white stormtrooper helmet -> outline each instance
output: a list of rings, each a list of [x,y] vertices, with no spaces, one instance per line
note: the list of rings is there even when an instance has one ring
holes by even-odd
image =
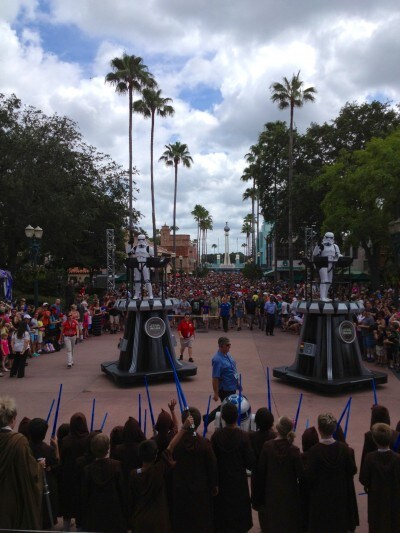
[[[334,244],[334,234],[331,232],[326,232],[323,238],[323,241],[322,241],[324,245],[330,245]]]
[[[139,235],[138,236],[138,243],[140,244],[144,244],[142,243],[146,242],[146,238],[145,235],[141,234]]]

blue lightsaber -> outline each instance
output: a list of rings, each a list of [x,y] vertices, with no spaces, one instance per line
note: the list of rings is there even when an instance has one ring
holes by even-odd
[[[144,378],[146,390],[148,402],[150,413],[151,421],[153,429],[155,425],[155,423],[153,411],[150,394],[148,385],[147,376],[144,376]]]
[[[183,405],[180,393],[179,388],[176,381],[175,377],[174,375],[175,386],[176,384],[177,395],[179,403],[179,405],[181,413],[184,411]]]
[[[46,419],[46,423],[48,424],[53,408],[54,407],[55,399],[53,399],[51,405],[51,406]]]
[[[146,438],[147,422],[147,409],[145,409],[144,412],[144,425],[143,432]]]
[[[141,395],[139,392],[138,397],[138,422],[141,429],[142,427],[142,420],[141,403]]]
[[[56,432],[58,419],[60,404],[62,392],[62,388],[63,386],[64,385],[60,384],[59,392],[58,396],[56,410],[53,425],[51,436],[55,438]]]
[[[239,389],[238,408],[238,425],[240,428],[241,424],[241,412],[242,394],[242,382],[241,384],[242,377],[240,373],[239,375]]]
[[[303,393],[300,394],[300,395],[298,404],[295,419],[294,426],[294,430],[295,432],[297,428],[298,420],[302,403],[303,395]]]
[[[210,409],[211,395],[210,396],[209,394],[208,403],[205,420],[204,422],[203,437],[205,437],[207,432],[208,424],[209,413]]]
[[[167,354],[173,371],[176,385],[179,392],[178,393],[178,397],[180,396],[181,398],[184,410],[188,410],[189,408],[179,380],[179,378],[171,355],[169,350],[167,346],[166,345],[165,350]]]
[[[350,400],[349,405],[347,410],[345,426],[344,433],[344,437],[346,440],[348,428],[350,415],[351,403],[352,399],[350,397]]]
[[[271,413],[272,412],[271,405],[271,393],[270,382],[270,378],[269,367],[267,367],[267,391],[268,405],[268,409]]]
[[[92,432],[94,427],[94,423],[95,405],[96,401],[94,397],[92,404],[91,421],[90,427],[90,431]]]
[[[100,429],[102,432],[103,430],[108,416],[108,412],[106,412],[103,419]]]
[[[334,437],[335,436],[337,429],[340,425],[344,417],[351,402],[352,398],[353,397],[349,397],[349,398],[341,415],[337,423],[336,429],[334,433]]]
[[[374,397],[374,405],[378,405],[377,394],[376,389],[376,385],[374,377],[372,380],[373,393]]]

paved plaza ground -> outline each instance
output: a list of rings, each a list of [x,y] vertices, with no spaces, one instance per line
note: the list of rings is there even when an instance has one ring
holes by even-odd
[[[0,394],[11,394],[18,402],[18,423],[22,417],[46,417],[53,398],[57,398],[60,382],[64,386],[58,423],[67,422],[75,411],[83,411],[90,423],[92,400],[96,398],[95,428],[99,427],[105,413],[109,413],[104,431],[109,432],[115,425],[124,424],[128,416],[138,416],[138,393],[142,394],[142,410],[147,406],[145,386],[124,387],[118,386],[100,370],[100,363],[118,358],[118,335],[104,334],[100,337],[91,338],[77,345],[72,369],[67,369],[65,348],[58,353],[46,354],[29,360],[25,379],[9,379],[7,375],[0,379]],[[359,467],[364,434],[369,428],[371,407],[373,403],[373,391],[368,389],[342,393],[334,396],[324,395],[290,385],[271,378],[272,410],[275,418],[284,415],[294,418],[300,394],[303,391],[303,401],[297,429],[298,436],[295,442],[301,448],[301,435],[309,418],[309,425],[316,425],[316,418],[320,412],[329,410],[339,417],[351,393],[353,399],[347,440],[355,450],[357,464]],[[232,343],[231,353],[235,359],[242,377],[243,392],[249,399],[253,412],[267,403],[266,369],[275,367],[293,363],[298,337],[278,330],[273,338],[256,329],[250,331],[246,328],[240,331],[232,330],[228,333]],[[182,386],[188,402],[205,413],[209,396],[212,392],[211,383],[211,359],[217,348],[217,338],[222,335],[221,330],[211,330],[207,332],[199,332],[196,337],[193,352],[198,371],[197,376],[182,380]],[[389,371],[388,383],[377,389],[378,402],[389,408],[393,427],[400,418],[399,395],[400,384],[395,374]],[[150,385],[153,407],[156,417],[161,408],[167,409],[167,403],[172,398],[176,398],[176,391],[174,382],[162,382]],[[356,478],[356,484],[361,524],[357,531],[367,532],[367,497],[359,494],[363,490]],[[254,532],[259,531],[257,519],[254,515]]]

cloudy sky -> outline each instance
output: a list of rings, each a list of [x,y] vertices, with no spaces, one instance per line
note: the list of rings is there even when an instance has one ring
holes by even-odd
[[[287,120],[287,112],[279,111],[270,100],[270,84],[300,71],[306,87],[313,85],[318,91],[316,103],[306,105],[295,113],[296,126],[303,132],[312,121],[320,123],[331,120],[347,101],[369,101],[375,98],[400,102],[400,9],[398,0],[331,0],[273,0],[62,0],[0,0],[0,93],[15,93],[26,104],[34,105],[49,114],[56,112],[76,120],[85,139],[127,168],[128,152],[127,134],[128,130],[127,97],[116,94],[113,87],[104,84],[104,77],[110,70],[110,60],[124,52],[140,56],[154,75],[165,97],[173,98],[175,117],[156,122],[155,159],[162,154],[165,145],[178,140],[187,144],[194,161],[192,168],[179,170],[177,220],[180,231],[196,237],[196,225],[190,213],[198,203],[207,208],[213,217],[214,231],[210,232],[208,243],[223,246],[223,225],[229,221],[232,252],[245,241],[241,231],[243,218],[251,209],[250,203],[241,201],[246,185],[240,180],[245,164],[244,157],[267,121]],[[140,225],[151,232],[151,214],[149,184],[149,144],[150,122],[135,114],[133,139],[134,163],[139,172],[136,206],[145,216]],[[158,162],[155,169],[157,223],[172,225],[173,170]]]

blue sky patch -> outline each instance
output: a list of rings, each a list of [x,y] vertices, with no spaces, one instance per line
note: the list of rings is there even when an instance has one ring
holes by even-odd
[[[178,96],[185,101],[189,102],[192,107],[199,110],[204,111],[209,110],[216,104],[221,103],[223,99],[221,93],[219,89],[215,89],[211,87],[204,84],[200,84],[195,87],[183,89]]]

